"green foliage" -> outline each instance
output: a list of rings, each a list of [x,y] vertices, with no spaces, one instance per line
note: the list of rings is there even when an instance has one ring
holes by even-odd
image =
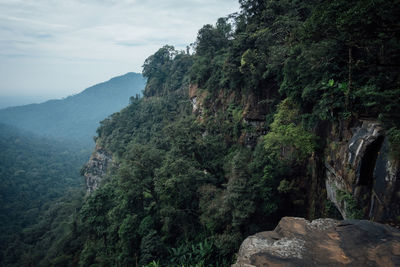
[[[153,261],[146,265],[144,266],[147,267],[159,267],[160,265],[158,261],[157,262],[153,260]]]
[[[292,181],[290,182],[284,179],[282,180],[281,180],[277,189],[280,193],[288,193],[292,191],[293,191],[294,183],[294,181]]]
[[[184,243],[179,246],[175,248],[169,248],[169,261],[168,265],[173,266],[214,266],[222,263],[216,258],[214,258],[215,252],[215,245],[209,241],[205,240],[196,244]]]
[[[337,200],[338,202],[343,203],[346,210],[346,214],[349,219],[363,219],[363,214],[361,210],[358,206],[356,201],[353,196],[349,193],[345,191],[341,190],[336,190]]]
[[[264,138],[264,144],[266,149],[281,159],[302,161],[310,155],[314,151],[315,145],[315,138],[313,134],[304,130],[302,126],[299,122],[299,109],[290,99],[286,99],[279,104],[277,112],[274,117],[274,121],[270,126],[271,130]]]
[[[222,87],[225,87],[227,79],[225,72],[227,64],[227,51],[231,43],[230,39],[232,26],[229,24],[228,19],[220,18],[215,26],[209,25],[205,25],[198,33],[197,39],[195,43],[196,54],[194,58],[194,62],[190,72],[191,82],[197,83],[202,87],[212,90],[217,90]]]
[[[182,51],[175,50],[173,46],[166,45],[161,48],[153,55],[146,59],[143,65],[143,76],[148,78],[144,93],[146,97],[157,95],[165,95],[169,92],[178,90],[188,85],[187,74],[188,70],[192,64],[192,58]]]
[[[398,47],[399,35],[394,22],[400,7],[392,1],[361,1],[351,2],[340,1],[326,1],[316,2],[309,16],[296,31],[297,39],[293,46],[283,67],[283,81],[280,85],[280,92],[295,99],[300,103],[303,111],[324,120],[334,120],[345,119],[351,115],[359,115],[373,117],[381,117],[387,130],[398,120],[395,101],[398,91],[399,80],[397,75],[398,67],[396,60],[400,55]],[[342,82],[325,83],[329,80]]]
[[[344,218],[342,216],[336,207],[334,203],[333,203],[328,199],[325,200],[324,213],[324,217],[336,219],[339,220]]]
[[[391,144],[392,149],[391,153],[394,158],[398,157],[400,154],[399,143],[400,145],[400,135],[399,131],[400,127],[400,107],[398,104],[398,100],[400,97],[400,89],[387,90],[382,92],[381,90],[375,86],[366,86],[362,88],[356,92],[357,97],[362,101],[364,110],[367,110],[371,113],[376,115],[383,123],[387,131],[387,135]]]
[[[389,138],[389,141],[391,145],[392,149],[391,153],[393,158],[400,158],[400,129],[393,127],[387,131],[387,134]]]
[[[199,189],[204,185],[221,186],[225,181],[223,156],[226,152],[224,141],[219,134],[203,136],[204,126],[199,125],[191,114],[190,104],[180,93],[172,93],[161,98],[157,97],[142,99],[133,99],[130,106],[102,122],[102,126],[98,129],[99,137],[97,141],[108,150],[113,151],[119,167],[114,172],[107,183],[89,197],[80,212],[82,222],[81,229],[88,241],[80,253],[81,265],[92,264],[107,261],[116,264],[128,264],[128,259],[136,259],[139,264],[144,265],[156,260],[162,265],[168,262],[168,249],[182,246],[183,242],[190,242],[193,264],[212,264],[215,259],[222,263],[229,261],[233,251],[239,246],[240,239],[236,238],[233,247],[222,255],[213,249],[211,254],[208,242],[199,242],[199,232],[205,235],[204,227],[199,219],[199,204],[200,200]],[[235,207],[230,207],[230,212],[235,212]],[[239,117],[238,112],[234,111],[235,117]],[[108,244],[118,244],[112,247]],[[133,122],[132,117],[136,118]]]
[[[240,0],[241,12],[218,20],[215,25],[206,25],[199,31],[192,56],[176,50],[171,46],[164,46],[146,60],[143,66],[143,75],[148,79],[143,98],[131,97],[129,106],[102,121],[98,131],[97,144],[112,153],[115,163],[103,186],[88,197],[73,222],[72,229],[61,241],[57,249],[67,251],[48,259],[53,264],[66,264],[69,260],[82,266],[172,266],[226,266],[232,263],[233,257],[244,237],[259,231],[273,228],[282,216],[305,216],[309,203],[311,178],[307,168],[307,159],[320,153],[316,136],[311,132],[325,121],[342,121],[353,116],[377,117],[382,121],[392,145],[399,147],[399,88],[398,64],[400,56],[399,47],[398,15],[400,6],[393,1],[343,1],[290,0],[276,1]],[[193,115],[187,93],[190,83],[207,96],[201,103],[202,112],[197,118]],[[361,216],[350,194],[338,192],[338,201],[345,201],[348,212],[353,218]],[[266,116],[264,128],[251,125],[253,111]],[[256,136],[265,131],[266,135],[253,147],[245,145],[244,139],[252,134]],[[33,253],[22,253],[24,265],[32,264],[39,258]],[[16,177],[25,177],[24,169],[18,168],[11,173]],[[22,251],[17,242],[7,251]],[[36,214],[35,209],[30,209],[25,214]]]
[[[321,86],[307,87],[303,90],[302,95],[302,99],[307,102],[312,102],[314,97],[318,96],[320,98],[316,104],[313,109],[313,114],[316,114],[319,120],[324,120],[333,121],[338,120],[347,119],[348,114],[347,109],[345,106],[349,92],[348,91],[348,87],[346,83],[336,83],[332,78],[327,82],[321,82]]]
[[[216,52],[222,49],[225,49],[229,44],[229,39],[231,36],[231,29],[232,27],[225,18],[219,18],[215,26],[209,25],[209,24],[204,26],[199,30],[197,38],[195,45],[196,53],[201,56],[202,55],[215,55]]]
[[[74,219],[72,215],[80,207],[83,197],[83,181],[79,175],[79,167],[88,159],[89,151],[84,150],[69,143],[61,143],[54,140],[35,136],[30,133],[21,131],[10,126],[0,124],[0,225],[0,265],[11,266],[17,266],[33,264],[47,265],[50,260],[56,257],[64,238],[70,234]],[[60,263],[62,258],[57,258]]]

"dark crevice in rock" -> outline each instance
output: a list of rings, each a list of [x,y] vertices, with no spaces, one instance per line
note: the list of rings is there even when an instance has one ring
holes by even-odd
[[[379,152],[383,143],[384,137],[380,135],[377,139],[366,148],[365,154],[362,159],[360,169],[360,176],[358,185],[365,186],[372,188],[373,184],[374,177],[374,169],[376,164],[376,160]]]
[[[375,181],[374,173],[375,165],[376,167],[376,162],[384,140],[384,136],[378,136],[376,140],[366,147],[365,153],[361,161],[359,174],[359,178],[357,186],[359,187],[357,191],[358,192],[357,197],[358,201],[358,205],[363,208],[365,217],[369,215],[371,206],[371,197],[373,194],[373,189]]]
[[[350,223],[342,223],[340,224],[339,224],[335,227],[342,227],[354,225]]]

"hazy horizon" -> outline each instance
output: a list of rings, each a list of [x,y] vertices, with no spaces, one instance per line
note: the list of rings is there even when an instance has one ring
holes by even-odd
[[[10,107],[18,106],[30,104],[36,104],[44,102],[51,99],[57,98],[58,97],[44,96],[24,96],[26,95],[18,96],[6,96],[2,95],[4,96],[0,96],[0,109],[2,109]]]
[[[66,95],[62,92],[58,94],[54,94],[40,95],[25,95],[21,94],[11,95],[13,94],[7,95],[2,95],[0,90],[0,109],[6,109],[4,108],[19,106],[31,104],[39,104],[51,100],[63,99],[73,95],[78,94],[82,92],[88,88],[93,86],[107,81],[113,78],[127,74],[128,73],[122,73],[111,77],[107,77],[84,88],[82,88],[76,92]],[[142,72],[137,72],[140,73]]]
[[[197,32],[204,24],[215,24],[217,19],[239,10],[238,0],[206,1],[190,0],[182,3],[175,0],[157,1],[114,0],[84,1],[77,0],[53,2],[48,0],[28,1],[2,0],[0,4],[0,19],[2,26],[0,30],[0,78],[2,82],[0,86],[0,107],[28,104],[32,101],[42,102],[51,99],[60,99],[78,93],[91,86],[129,72],[141,72],[141,67],[145,59],[166,44],[172,45],[179,49],[184,49],[196,40]]]

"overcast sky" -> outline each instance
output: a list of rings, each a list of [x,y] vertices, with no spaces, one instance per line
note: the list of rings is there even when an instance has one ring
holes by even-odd
[[[238,0],[140,0],[0,0],[0,97],[11,96],[31,96],[49,98],[58,98],[77,93],[90,86],[130,71],[141,72],[141,67],[145,59],[166,43],[182,50],[196,39],[197,31],[205,24],[214,24],[217,19],[239,10]]]

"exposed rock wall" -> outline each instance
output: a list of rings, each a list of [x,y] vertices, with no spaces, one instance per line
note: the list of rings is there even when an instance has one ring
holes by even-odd
[[[336,206],[345,219],[349,217],[349,202],[345,195],[351,196],[359,207],[364,218],[370,219],[381,222],[395,222],[400,214],[400,175],[399,160],[390,157],[390,150],[389,143],[382,128],[378,122],[373,120],[361,120],[351,122],[340,129],[331,128],[330,141],[326,150],[325,162],[326,172],[326,182],[327,196]]]
[[[84,169],[84,175],[86,179],[87,193],[90,194],[100,186],[102,180],[106,174],[108,169],[111,165],[113,161],[112,156],[109,152],[97,145]]]
[[[331,219],[318,219],[310,222],[302,218],[283,217],[274,231],[258,233],[245,239],[240,248],[237,261],[234,267],[273,266],[297,267],[302,266],[377,266],[388,267],[400,266],[400,230],[384,225],[363,220],[349,220],[339,221]]]
[[[346,121],[342,121],[338,124],[325,123],[323,129],[319,129],[317,135],[327,139],[327,146],[324,155],[316,154],[311,167],[315,172],[313,176],[309,192],[310,212],[310,218],[321,215],[324,208],[319,204],[325,197],[325,190],[321,190],[325,184],[327,197],[333,202],[345,219],[354,216],[353,209],[356,205],[361,209],[358,213],[363,218],[381,222],[396,222],[400,225],[400,168],[399,159],[392,159],[389,155],[390,148],[384,130],[376,119],[353,119]],[[208,116],[222,112],[228,114],[233,105],[235,109],[240,110],[241,121],[242,125],[247,125],[245,130],[241,132],[238,142],[253,149],[267,131],[266,116],[272,112],[274,104],[272,100],[275,91],[271,89],[271,95],[256,95],[251,93],[241,94],[221,90],[213,95],[199,88],[196,84],[192,84],[189,89],[189,97],[192,103],[193,113],[197,115],[199,121],[203,121]],[[349,201],[351,197],[353,202]]]
[[[192,106],[192,111],[201,123],[206,115],[204,114],[206,109],[210,115],[216,115],[217,112],[223,112],[228,113],[233,104],[237,110],[240,110],[241,123],[248,126],[249,131],[243,131],[239,139],[240,143],[250,148],[254,148],[259,140],[259,138],[267,133],[266,122],[266,118],[267,114],[271,113],[275,105],[270,98],[274,96],[274,90],[266,91],[266,95],[257,95],[251,92],[243,94],[237,93],[233,91],[220,90],[219,92],[211,96],[209,92],[198,87],[198,84],[191,84],[189,88],[189,96]]]

